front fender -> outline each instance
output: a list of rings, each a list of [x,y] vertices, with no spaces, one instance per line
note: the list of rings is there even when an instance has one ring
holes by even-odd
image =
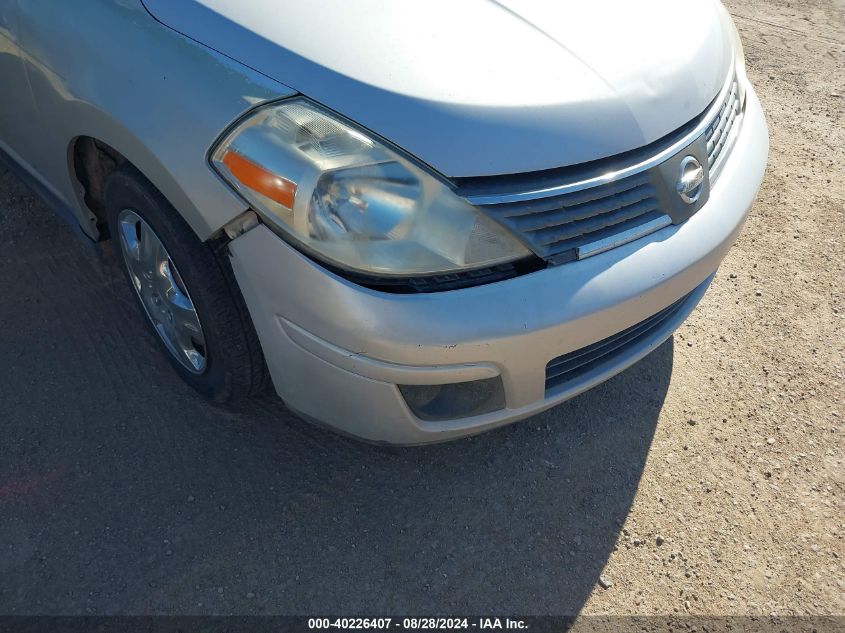
[[[135,165],[172,203],[201,239],[206,239],[247,208],[245,204],[222,182],[207,164],[207,152],[215,140],[230,123],[259,103],[293,94],[291,89],[157,22],[138,2],[89,1],[59,4],[50,0],[34,0],[21,4],[20,28],[23,53],[42,130],[32,166],[39,176],[54,185],[76,211],[84,227],[90,215],[79,195],[79,187],[68,159],[74,141],[81,136],[90,136],[111,146]]]

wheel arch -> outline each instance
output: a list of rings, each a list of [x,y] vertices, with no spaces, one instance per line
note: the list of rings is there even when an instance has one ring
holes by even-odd
[[[79,222],[85,232],[96,241],[108,238],[102,204],[106,178],[115,170],[128,162],[163,195],[203,242],[213,236],[227,223],[245,211],[247,205],[231,191],[207,164],[207,147],[197,144],[187,160],[173,156],[183,151],[172,151],[173,145],[181,142],[169,125],[166,133],[146,127],[127,116],[128,124],[89,103],[77,101],[66,112],[65,129],[71,133],[66,136],[67,172]],[[215,138],[208,138],[209,147]]]
[[[96,241],[109,238],[103,205],[104,203],[105,184],[109,175],[128,162],[163,195],[188,223],[200,239],[206,240],[219,228],[210,224],[193,203],[188,194],[154,152],[129,129],[102,112],[83,107],[79,115],[81,133],[71,138],[67,145],[68,170],[79,208],[79,220],[84,231]]]

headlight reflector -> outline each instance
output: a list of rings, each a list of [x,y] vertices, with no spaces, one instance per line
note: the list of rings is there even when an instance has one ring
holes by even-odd
[[[259,108],[233,129],[212,152],[211,162],[223,178],[249,202],[268,224],[309,251],[334,265],[370,275],[415,276],[477,269],[528,257],[532,253],[508,232],[451,191],[446,185],[410,160],[300,97]]]

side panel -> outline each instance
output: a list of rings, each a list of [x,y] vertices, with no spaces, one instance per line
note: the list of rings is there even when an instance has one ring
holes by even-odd
[[[39,177],[51,185],[76,211],[83,228],[90,224],[90,214],[80,202],[80,188],[70,168],[70,148],[76,136],[92,136],[112,146],[135,164],[168,198],[203,240],[207,238],[246,207],[212,172],[205,161],[208,148],[227,125],[257,103],[291,94],[291,90],[165,27],[149,15],[138,0],[77,0],[68,3],[51,0],[22,0],[19,13],[19,38],[34,100],[39,133],[32,138],[30,162]]]
[[[0,96],[0,149],[16,159],[20,160],[22,150],[26,148],[28,139],[32,134],[32,114],[33,104],[25,73],[18,42],[18,19],[17,0],[0,0]]]

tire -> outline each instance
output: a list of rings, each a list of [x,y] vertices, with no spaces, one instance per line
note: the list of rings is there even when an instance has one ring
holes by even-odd
[[[269,384],[268,371],[254,327],[237,284],[224,246],[213,241],[204,244],[161,193],[134,168],[126,165],[113,173],[106,182],[105,209],[116,256],[140,308],[140,313],[155,334],[165,355],[182,379],[208,399],[218,403],[240,400],[264,391]],[[148,250],[158,247],[149,230],[165,249],[153,261],[167,263],[150,268]],[[199,322],[192,322],[191,309]],[[139,255],[143,247],[146,259]]]

